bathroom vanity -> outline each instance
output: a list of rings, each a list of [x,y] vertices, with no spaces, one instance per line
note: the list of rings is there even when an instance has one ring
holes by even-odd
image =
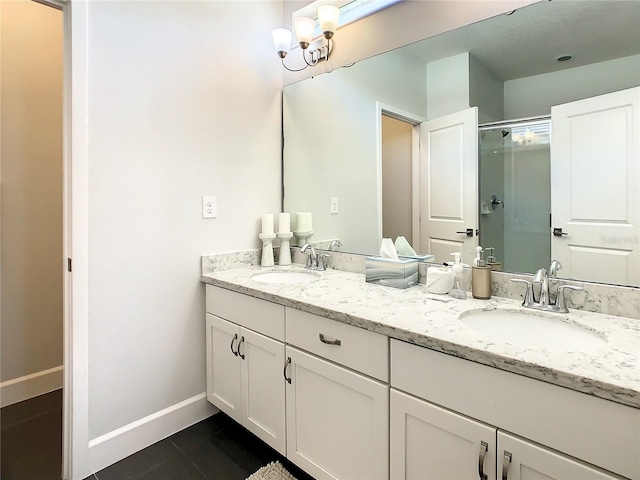
[[[536,347],[520,342],[495,341],[462,321],[471,312],[524,314],[517,301],[495,297],[488,301],[455,299],[427,294],[423,284],[403,291],[365,283],[363,275],[329,269],[312,282],[296,284],[262,283],[251,278],[268,270],[305,271],[300,266],[270,269],[250,267],[205,274],[207,339],[207,397],[211,402],[314,477],[351,479],[418,478],[518,479],[531,478],[640,478],[640,320],[572,310],[570,314],[555,314],[553,319],[599,338],[585,350],[554,346]]]

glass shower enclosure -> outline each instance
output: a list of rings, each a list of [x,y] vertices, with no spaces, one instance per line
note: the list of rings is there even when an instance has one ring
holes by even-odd
[[[493,247],[497,261],[502,262],[502,270],[510,272],[531,273],[550,264],[551,252],[550,218],[551,214],[550,181],[550,152],[551,122],[549,116],[526,119],[481,125],[479,129],[479,207],[480,244],[485,248]]]

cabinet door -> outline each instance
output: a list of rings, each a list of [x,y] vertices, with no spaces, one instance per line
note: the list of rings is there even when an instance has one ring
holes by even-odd
[[[287,458],[316,478],[355,479],[388,479],[388,387],[381,383],[298,350],[286,346],[287,361],[291,360],[286,373],[291,382],[286,384],[287,438]]]
[[[499,431],[498,436],[498,471],[501,475],[502,480],[544,480],[553,479],[592,480],[616,479],[621,478],[597,469],[581,462]],[[596,438],[589,441],[597,441]]]
[[[222,411],[238,422],[241,423],[241,404],[240,363],[238,357],[234,352],[237,347],[239,339],[239,326],[207,313],[206,318],[206,325],[207,381],[207,399]]]
[[[391,394],[390,466],[392,479],[452,479],[495,479],[496,439],[496,432],[494,428],[454,413],[424,401],[392,389]]]
[[[286,454],[285,429],[285,384],[283,375],[284,361],[284,344],[247,329],[241,328],[240,333],[239,353],[241,359],[242,407],[242,425],[284,456]]]

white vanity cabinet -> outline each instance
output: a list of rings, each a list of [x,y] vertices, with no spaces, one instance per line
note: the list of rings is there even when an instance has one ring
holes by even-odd
[[[386,479],[389,474],[389,398],[388,375],[388,337],[289,308],[287,312],[286,387],[287,419],[287,457],[315,478],[356,479]]]
[[[450,480],[469,479],[494,480],[496,465],[496,428],[468,418],[391,388],[390,413],[390,479],[429,479]]]
[[[561,454],[503,432],[498,431],[498,470],[500,474],[499,479],[504,480],[550,479],[563,480],[567,479],[578,480],[612,480],[621,478],[592,467],[584,463]]]
[[[640,478],[640,410],[444,354],[396,340],[391,340],[391,448],[393,452],[391,466],[391,478],[430,478],[431,468],[438,468],[436,478],[480,478],[478,469],[472,477],[469,473],[482,451],[476,444],[481,441],[488,442],[488,462],[498,462],[495,474],[486,479],[523,480],[532,478],[589,479]],[[425,450],[433,448],[440,450],[438,456],[427,453],[434,461],[419,458],[414,439],[420,439]],[[497,437],[493,444],[486,438],[491,432],[481,427],[493,428]],[[503,476],[505,452],[511,455]],[[457,470],[468,464],[467,470]],[[452,462],[456,457],[460,466]]]
[[[284,307],[218,288],[207,286],[206,344],[207,360],[207,399],[221,410],[282,454],[286,454],[285,423],[285,391],[282,373],[284,364]],[[253,330],[243,325],[252,325]]]

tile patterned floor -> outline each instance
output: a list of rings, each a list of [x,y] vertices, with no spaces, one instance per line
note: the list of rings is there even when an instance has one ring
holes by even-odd
[[[314,480],[224,414],[219,413],[146,448],[90,476],[86,480],[187,480],[196,479],[243,480],[261,467],[272,461],[278,460],[299,480]],[[0,451],[1,480],[57,480],[61,479],[62,437],[62,391],[61,390],[3,408],[0,412],[1,438]]]

